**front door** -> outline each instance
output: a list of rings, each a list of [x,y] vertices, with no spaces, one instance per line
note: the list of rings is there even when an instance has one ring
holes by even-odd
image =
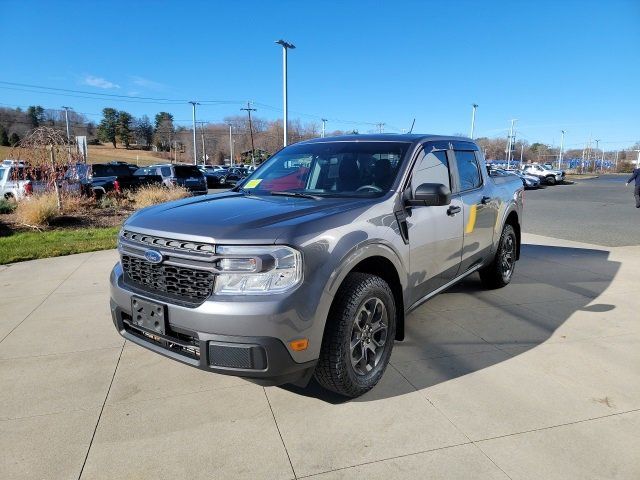
[[[407,218],[408,233],[410,252],[410,276],[409,281],[411,305],[454,278],[457,273],[461,258],[461,251],[463,243],[463,206],[459,196],[453,195],[450,206],[430,206],[412,207]],[[414,167],[409,188],[413,194],[418,186],[424,183],[440,183],[451,189],[451,177],[449,167],[450,154],[444,149],[438,150],[432,145],[426,144],[424,149],[419,155]]]

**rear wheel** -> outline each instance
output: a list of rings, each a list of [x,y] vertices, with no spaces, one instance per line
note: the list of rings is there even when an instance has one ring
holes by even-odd
[[[517,249],[517,239],[514,228],[508,223],[504,228],[501,236],[497,252],[491,264],[479,271],[483,285],[487,288],[494,289],[503,287],[510,283],[515,268]]]
[[[387,283],[379,277],[370,274],[354,272],[348,275],[336,296],[328,318],[319,360],[314,374],[316,379],[324,388],[348,397],[360,396],[375,386],[382,376],[389,361],[395,336],[396,322],[396,307],[392,292]]]

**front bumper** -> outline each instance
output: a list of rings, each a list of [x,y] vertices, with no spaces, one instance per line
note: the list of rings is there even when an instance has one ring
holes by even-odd
[[[196,308],[184,307],[163,302],[132,290],[122,282],[122,268],[118,262],[111,274],[111,296],[110,307],[114,324],[121,335],[128,340],[162,355],[203,370],[228,375],[240,376],[262,385],[278,385],[286,383],[305,385],[310,378],[317,362],[316,358],[309,358],[309,352],[291,352],[287,346],[288,342],[302,336],[298,328],[293,327],[289,301],[265,299],[261,302],[241,301],[218,301],[208,300]],[[169,322],[165,336],[146,330],[132,323],[131,300],[134,296],[166,305]]]

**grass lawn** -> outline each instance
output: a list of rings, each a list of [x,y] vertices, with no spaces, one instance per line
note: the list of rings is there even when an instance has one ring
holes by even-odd
[[[4,264],[34,259],[59,256],[115,248],[117,234],[120,227],[110,227],[106,228],[89,228],[73,230],[59,230],[40,232],[30,232],[16,233],[6,237],[0,237],[0,264]]]

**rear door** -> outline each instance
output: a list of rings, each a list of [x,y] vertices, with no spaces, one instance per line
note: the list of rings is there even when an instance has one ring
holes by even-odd
[[[454,278],[458,271],[463,243],[463,220],[462,203],[458,195],[452,195],[451,204],[446,206],[411,207],[406,218],[410,251],[410,271],[411,303],[414,303]],[[440,183],[451,189],[452,183],[450,168],[452,153],[448,148],[448,143],[438,142],[428,142],[418,156],[411,177],[409,187],[413,195],[418,186],[424,183]]]
[[[498,201],[490,196],[492,189],[485,182],[485,176],[482,171],[480,153],[475,144],[464,142],[455,142],[453,155],[452,170],[454,174],[454,190],[463,205],[464,216],[463,225],[464,237],[462,253],[462,259],[459,272],[461,274],[481,262],[490,255],[497,216]]]

